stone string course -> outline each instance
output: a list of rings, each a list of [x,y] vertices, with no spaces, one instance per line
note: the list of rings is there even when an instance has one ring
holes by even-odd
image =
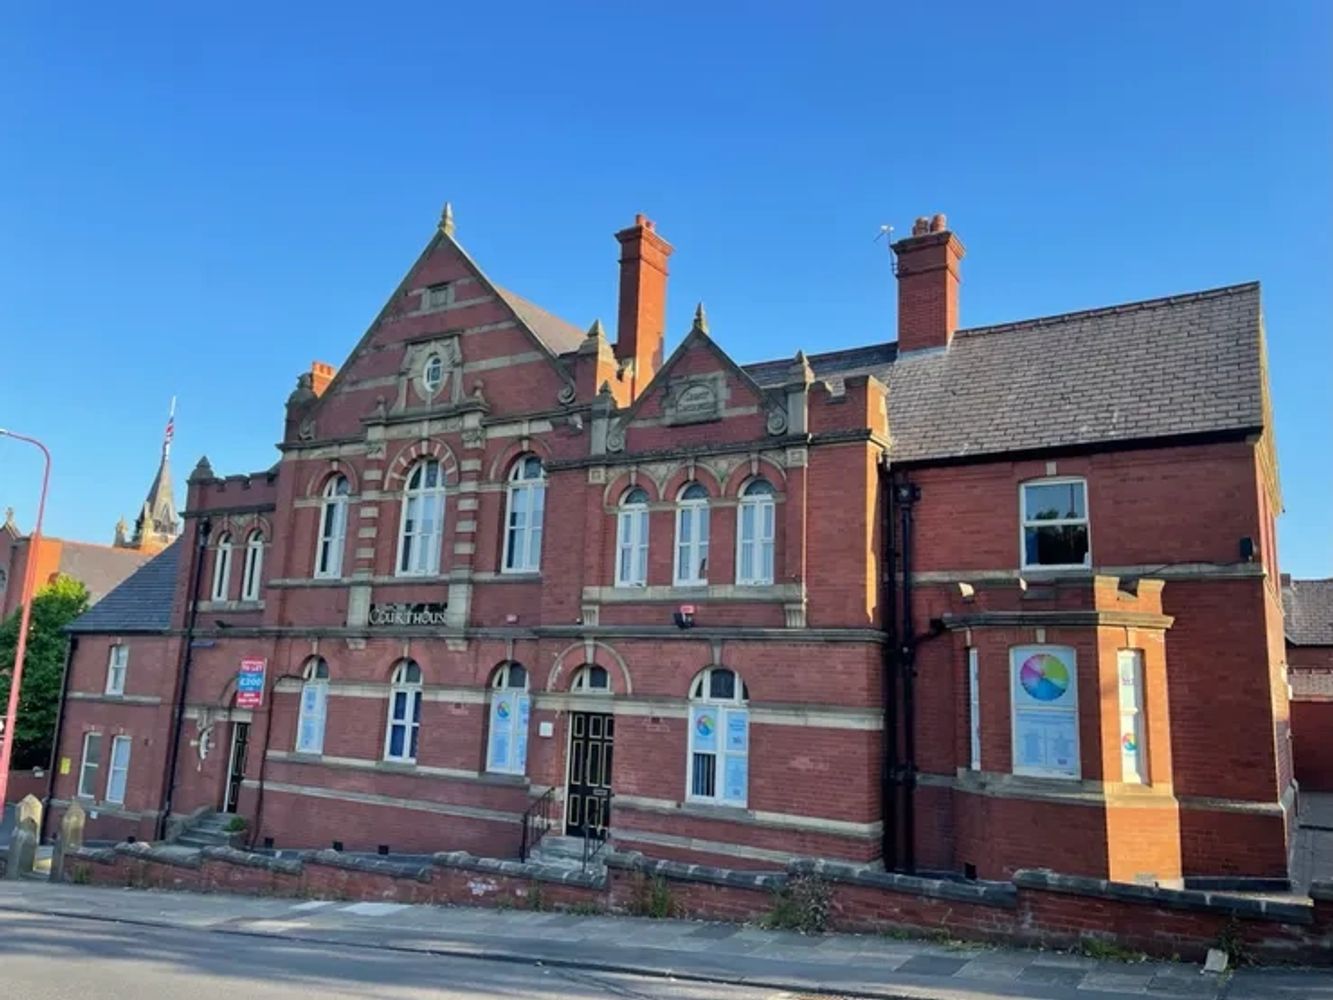
[[[842,931],[905,930],[1022,946],[1073,947],[1089,939],[1106,940],[1154,956],[1199,960],[1224,937],[1238,941],[1256,960],[1333,966],[1333,882],[1315,882],[1308,899],[1281,901],[1214,892],[1166,889],[1060,875],[1044,870],[1019,871],[1010,882],[957,882],[889,873],[848,864],[804,859],[791,862],[784,871],[755,872],[649,859],[636,852],[607,852],[604,871],[586,872],[450,852],[411,862],[319,851],[281,859],[220,846],[199,850],[137,843],[72,851],[65,870],[68,881],[98,884],[297,897],[420,903],[637,912],[650,881],[667,890],[674,914],[702,919],[758,921],[771,911],[776,896],[800,877],[818,877],[829,887],[829,926]]]

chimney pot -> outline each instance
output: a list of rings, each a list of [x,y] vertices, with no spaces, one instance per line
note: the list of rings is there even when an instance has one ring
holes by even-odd
[[[930,230],[935,233],[942,232],[947,230],[947,219],[945,214],[941,213],[937,213],[932,217],[930,225]]]
[[[912,234],[914,236],[924,235],[929,232],[929,222],[926,216],[917,217],[913,225]]]

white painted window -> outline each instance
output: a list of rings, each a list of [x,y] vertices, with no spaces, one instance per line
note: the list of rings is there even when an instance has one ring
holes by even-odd
[[[641,488],[635,487],[626,492],[621,501],[617,519],[617,553],[615,587],[646,587],[649,525],[648,494]]]
[[[437,460],[427,459],[417,463],[409,473],[403,498],[398,550],[397,574],[401,576],[434,575],[439,571],[444,519],[445,487],[443,470]]]
[[[246,545],[243,569],[241,600],[248,602],[258,601],[260,597],[264,548],[264,540],[261,532],[255,531],[249,535]]]
[[[329,685],[329,670],[327,662],[321,657],[313,657],[307,663],[304,671],[298,719],[296,751],[300,753],[322,754],[325,734]]]
[[[748,718],[748,689],[732,670],[715,667],[702,671],[693,681],[690,692],[689,736],[687,783],[687,800],[746,807],[748,798],[748,769],[749,747]]]
[[[609,674],[605,668],[597,665],[585,665],[576,672],[571,684],[571,691],[577,693],[610,694]]]
[[[124,695],[127,670],[129,647],[123,644],[110,646],[105,692],[107,695]]]
[[[974,771],[981,771],[981,724],[978,652],[976,648],[967,648],[969,708],[970,757],[969,768]]]
[[[224,601],[228,599],[230,588],[230,576],[232,552],[232,541],[230,533],[224,532],[219,536],[215,551],[213,580],[211,596],[213,601]]]
[[[674,583],[678,586],[694,586],[707,584],[709,530],[709,497],[705,488],[697,482],[691,482],[683,488],[678,498],[676,526],[676,553]]]
[[[423,368],[422,375],[423,385],[428,393],[433,394],[439,390],[443,383],[445,375],[445,369],[443,360],[439,354],[432,354],[427,359]]]
[[[97,732],[87,732],[84,737],[77,792],[78,797],[96,798],[97,783],[102,746],[102,734]]]
[[[132,737],[125,735],[116,735],[112,741],[106,797],[107,803],[124,804],[132,744]]]
[[[516,774],[526,774],[527,735],[530,715],[530,701],[528,693],[528,674],[525,668],[515,662],[500,666],[493,677],[490,695],[490,725],[487,756],[487,771]]]
[[[345,545],[350,484],[346,476],[338,475],[331,478],[325,486],[320,514],[319,539],[316,558],[315,576],[319,578],[337,578],[341,576]]]
[[[1141,650],[1125,649],[1118,652],[1120,739],[1122,767],[1122,782],[1146,784],[1150,781],[1148,766],[1146,728],[1143,707],[1144,703],[1143,684],[1143,654]]]
[[[1042,645],[1011,648],[1012,761],[1014,774],[1075,779],[1082,775],[1079,749],[1076,651],[1069,647]]]
[[[742,585],[771,585],[774,581],[775,490],[766,479],[753,479],[743,488],[738,508],[736,582]]]
[[[386,728],[385,759],[390,761],[413,763],[417,758],[422,699],[422,675],[419,665],[413,660],[404,660],[396,667],[392,679],[390,691],[388,724]]]
[[[502,570],[509,573],[539,572],[544,513],[545,476],[542,464],[535,456],[526,456],[515,463],[510,475],[507,493],[507,513]]]
[[[1022,567],[1027,568],[1075,568],[1091,566],[1090,547],[1090,529],[1085,480],[1078,478],[1059,478],[1023,483],[1020,488]]]

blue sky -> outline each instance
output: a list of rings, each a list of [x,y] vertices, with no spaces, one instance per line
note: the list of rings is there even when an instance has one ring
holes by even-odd
[[[48,531],[107,541],[118,515],[134,516],[153,471],[169,398],[177,394],[176,488],[203,451],[226,473],[263,469],[276,460],[286,395],[312,358],[340,363],[431,233],[444,199],[454,201],[460,239],[493,277],[580,325],[615,317],[616,231],[643,210],[675,245],[668,324],[676,341],[686,332],[695,300],[706,300],[713,332],[742,362],[892,338],[893,286],[879,225],[905,233],[916,215],[944,211],[968,248],[961,313],[969,326],[1262,279],[1286,509],[1280,525],[1282,567],[1299,575],[1333,575],[1333,334],[1330,330],[1330,77],[1333,4],[1145,1],[1110,4],[1029,3],[869,4],[607,4],[98,4],[10,4],[0,47],[0,423],[44,437],[57,456]],[[30,526],[38,463],[18,444],[0,442],[0,497]]]

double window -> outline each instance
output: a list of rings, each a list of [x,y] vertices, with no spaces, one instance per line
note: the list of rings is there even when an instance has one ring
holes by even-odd
[[[1091,566],[1086,481],[1075,477],[1043,480],[1022,484],[1020,500],[1022,532],[1022,568],[1082,568]]]
[[[507,511],[502,570],[510,573],[537,572],[540,568],[544,510],[545,476],[541,461],[534,456],[526,456],[515,463],[510,475],[507,493]]]
[[[674,583],[678,586],[700,586],[708,584],[709,496],[706,489],[698,482],[691,482],[682,489],[678,498],[676,526],[676,553]]]
[[[211,595],[213,601],[224,601],[228,599],[230,588],[230,575],[233,544],[230,533],[224,531],[218,538],[215,552],[213,577]]]
[[[409,473],[403,499],[398,549],[397,572],[399,576],[434,575],[439,571],[444,519],[445,487],[442,467],[436,459],[427,459],[417,463]]]
[[[526,770],[527,736],[530,713],[530,701],[528,693],[528,674],[524,667],[516,663],[509,663],[500,667],[494,674],[490,696],[490,724],[487,757],[487,771],[501,773],[524,774]]]
[[[748,693],[740,678],[731,670],[714,667],[703,671],[695,679],[690,690],[688,800],[745,807],[748,799],[749,716],[747,707]]]
[[[347,524],[348,498],[350,487],[348,479],[341,475],[335,475],[326,484],[323,491],[323,502],[320,509],[319,534],[316,558],[315,576],[319,578],[337,578],[341,576]]]
[[[621,500],[617,522],[617,555],[615,585],[619,587],[645,587],[647,582],[647,563],[649,532],[648,494],[641,488],[635,487],[627,491]]]
[[[105,694],[119,696],[124,694],[127,670],[129,647],[123,644],[111,646],[109,653]]]
[[[774,582],[775,492],[771,484],[765,479],[753,479],[742,490],[738,510],[736,583],[744,585],[770,585]]]
[[[260,599],[264,545],[264,540],[261,532],[255,531],[249,535],[246,544],[242,580],[241,601],[254,602]]]
[[[422,701],[422,674],[419,666],[413,659],[399,662],[393,673],[390,690],[389,707],[384,756],[387,761],[414,763],[417,757]]]
[[[306,664],[302,687],[297,730],[296,751],[300,753],[321,754],[323,750],[326,724],[329,682],[329,670],[327,662],[321,657],[314,657]]]

